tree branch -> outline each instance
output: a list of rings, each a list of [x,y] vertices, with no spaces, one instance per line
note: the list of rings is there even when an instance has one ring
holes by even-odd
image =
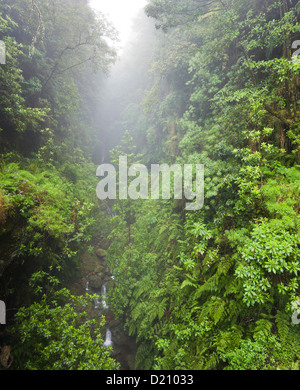
[[[35,1],[36,0],[32,0],[32,9],[36,9],[38,13],[39,23],[36,32],[35,36],[33,37],[31,45],[29,51],[29,56],[31,59],[34,54],[35,49],[35,45],[37,41],[38,36],[40,35],[40,31],[41,31],[43,35],[44,31],[44,26],[43,21],[42,14],[40,10]]]
[[[89,38],[91,37],[88,37],[84,42],[80,42],[74,46],[73,47],[69,46],[65,47],[60,53],[57,58],[53,67],[47,79],[43,82],[42,86],[44,89],[46,85],[47,85],[54,75],[59,65],[60,61],[66,52],[70,50],[75,50],[80,47],[85,45],[89,45]],[[71,66],[72,68],[76,66]],[[87,60],[83,61],[86,62],[87,62]],[[66,70],[68,69],[67,67]],[[60,73],[62,72],[57,72]]]

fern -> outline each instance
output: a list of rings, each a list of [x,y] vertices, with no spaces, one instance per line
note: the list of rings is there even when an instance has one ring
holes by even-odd
[[[164,299],[158,304],[157,309],[157,311],[159,320],[161,320],[164,315],[166,310],[167,300],[168,299]]]
[[[223,296],[225,297],[231,294],[235,294],[236,295],[240,293],[241,294],[242,294],[241,285],[239,281],[235,279],[231,278],[227,278],[227,282],[225,285],[225,290]]]
[[[216,353],[212,353],[208,358],[207,361],[205,365],[205,369],[208,370],[212,370],[217,368],[219,362],[219,358],[217,354]]]
[[[237,300],[230,300],[228,305],[226,306],[227,308],[227,320],[232,322],[236,323],[237,319],[239,316],[241,312],[242,306],[241,302]]]
[[[138,368],[145,370],[150,370],[152,367],[154,360],[153,356],[154,356],[152,344],[148,341],[143,341],[138,348],[135,358],[135,367]]]
[[[218,281],[219,283],[219,279],[216,274],[209,279],[202,285],[198,287],[194,295],[195,300],[196,299],[201,297],[204,293],[209,292],[217,292],[219,288]]]
[[[259,338],[259,333],[263,333],[265,337],[267,337],[271,335],[271,331],[273,324],[268,319],[264,319],[264,318],[257,321],[256,320],[254,331],[254,336],[255,340],[258,336]]]
[[[199,321],[203,321],[204,317],[209,317],[213,320],[215,325],[216,325],[227,311],[226,310],[226,302],[219,297],[213,296],[209,299],[211,300],[206,301],[204,305],[202,306],[202,310],[199,317]]]
[[[129,325],[128,333],[130,337],[131,336],[132,336],[136,334],[137,328],[136,324],[135,323],[131,321]]]
[[[220,331],[214,338],[214,345],[218,353],[223,353],[226,351],[239,347],[242,338],[243,332],[243,328],[237,325],[233,325],[228,331]]]
[[[277,311],[277,313],[275,317],[276,319],[278,333],[282,341],[286,340],[287,337],[289,333],[289,325],[290,323],[287,318],[288,318],[288,316],[280,311]]]
[[[220,298],[217,298],[213,299],[214,302],[211,307],[211,315],[213,319],[215,324],[217,324],[225,313],[226,312],[225,307],[226,309],[225,301]]]
[[[227,256],[228,257],[222,257],[220,260],[219,265],[218,263],[217,273],[216,273],[218,276],[225,275],[227,274],[233,264],[233,260],[232,258]]]
[[[194,282],[193,282],[189,279],[185,279],[182,283],[180,288],[182,289],[186,287],[190,287],[197,288],[197,284]]]
[[[153,322],[157,317],[160,321],[164,315],[166,310],[167,300],[165,297],[164,299],[160,301],[156,301],[151,308],[149,315],[150,321]]]
[[[145,304],[144,302],[140,302],[142,303],[136,305],[134,309],[133,309],[131,314],[132,318],[133,321],[137,321],[141,316],[143,317],[145,313],[144,307],[145,309]]]
[[[205,363],[205,358],[203,357],[198,357],[197,355],[196,360],[193,361],[191,365],[191,370],[195,370],[199,371],[204,369]]]
[[[149,291],[151,291],[151,287],[152,287],[150,278],[149,276],[140,281],[139,285],[138,283],[138,287],[134,290],[133,296],[137,301],[141,296],[145,295],[148,295]]]

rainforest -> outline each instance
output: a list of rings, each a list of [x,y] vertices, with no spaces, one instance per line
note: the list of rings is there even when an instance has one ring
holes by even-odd
[[[119,31],[105,11],[103,2],[83,0],[0,0],[0,371],[36,370],[163,371],[181,370],[214,371],[300,370],[300,62],[300,2],[295,0],[147,0],[137,9],[133,21],[131,38],[121,50]],[[188,166],[204,166],[202,207],[186,207],[186,198],[174,195],[175,175],[168,176],[170,196],[163,196],[162,188],[155,197],[142,197],[142,185],[151,185],[151,179],[127,174],[130,166],[143,167],[148,171],[161,164],[180,167],[194,194],[198,187],[197,173],[182,169]],[[99,167],[115,166],[115,197],[99,196]],[[117,181],[123,173],[134,190],[135,196],[120,196],[124,190]],[[118,165],[121,158],[128,163],[125,172]]]

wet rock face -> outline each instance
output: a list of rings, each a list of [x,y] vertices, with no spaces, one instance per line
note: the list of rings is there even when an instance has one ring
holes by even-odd
[[[108,306],[104,305],[103,297],[96,302],[94,310],[97,316],[102,316],[103,314],[106,318],[106,328],[103,337],[106,342],[107,340],[107,330],[111,331],[111,339],[113,350],[113,356],[121,365],[121,370],[135,370],[135,358],[137,347],[137,345],[134,337],[128,336],[124,330],[124,323],[120,320],[115,319],[113,312],[111,312]],[[100,247],[96,247],[92,253],[89,250],[82,254],[81,273],[88,284],[88,289],[91,293],[95,293],[100,295],[103,291],[103,285],[109,291],[114,288],[115,282],[109,269],[106,263],[106,251]]]
[[[134,337],[128,336],[124,331],[124,326],[122,322],[118,320],[112,320],[109,324],[111,330],[113,343],[113,356],[121,365],[122,370],[136,370],[135,363],[135,357],[137,349],[137,345]]]
[[[105,250],[101,248],[96,248],[95,251],[96,256],[100,259],[103,260],[101,259],[105,259],[106,255],[107,254]]]
[[[89,282],[89,287],[96,292],[101,289],[102,285],[107,282],[111,280],[111,274],[109,269],[106,264],[105,259],[106,251],[100,248],[96,248],[93,252],[87,251],[81,255],[81,274],[86,276]]]
[[[106,269],[104,269],[103,272],[95,273],[90,275],[89,280],[89,287],[94,290],[95,290],[95,292],[101,289],[101,287],[105,284],[107,284],[109,287],[111,289],[113,285],[113,281],[111,278],[110,271]]]
[[[101,289],[102,285],[103,285],[104,279],[103,275],[92,275],[89,280],[89,286],[93,289],[97,290]]]

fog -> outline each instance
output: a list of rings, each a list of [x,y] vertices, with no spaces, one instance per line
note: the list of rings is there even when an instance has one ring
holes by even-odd
[[[118,46],[119,48],[119,53],[122,53],[127,44],[132,40],[134,34],[133,31],[133,21],[136,16],[141,9],[147,4],[146,0],[108,0],[105,1],[101,0],[90,0],[90,4],[92,8],[104,14],[110,22],[111,22],[118,32],[120,41]]]
[[[101,141],[101,152],[95,162],[98,163],[109,162],[109,151],[121,142],[120,141],[127,129],[134,138],[134,142],[137,147],[141,149],[144,140],[139,139],[138,129],[139,121],[143,120],[143,116],[141,104],[143,97],[142,91],[147,85],[151,78],[150,69],[153,56],[153,47],[158,33],[155,29],[153,21],[146,17],[143,9],[140,10],[132,21],[132,28],[129,35],[126,35],[128,39],[124,48],[119,54],[117,61],[112,67],[109,74],[102,83],[99,109],[97,118],[99,126],[99,138]]]

